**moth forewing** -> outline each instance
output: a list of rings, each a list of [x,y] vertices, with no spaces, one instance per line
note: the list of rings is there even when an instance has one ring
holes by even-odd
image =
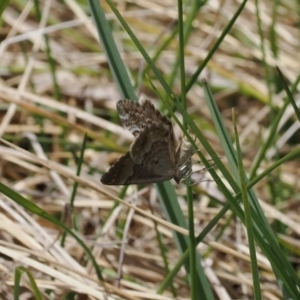
[[[118,113],[123,125],[130,131],[131,131],[134,136],[138,136],[141,131],[147,126],[150,126],[154,124],[167,124],[172,127],[172,125],[169,119],[168,119],[159,112],[149,100],[145,100],[142,104],[124,99],[126,100],[119,100],[117,103],[117,109]]]
[[[168,127],[164,126],[153,125],[145,128],[136,139],[133,143],[130,149],[130,154],[133,160],[137,165],[141,165],[144,169],[149,171],[152,174],[156,174],[160,176],[170,177],[170,175],[172,179],[174,173],[175,167],[175,163],[174,140],[171,135],[172,135]]]

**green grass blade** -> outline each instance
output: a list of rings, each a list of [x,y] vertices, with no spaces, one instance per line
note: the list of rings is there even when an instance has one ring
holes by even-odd
[[[191,3],[187,3],[186,4],[186,8],[187,8],[189,4],[191,4],[188,15],[186,16],[186,20],[183,27],[183,20],[181,20],[184,14],[184,12],[182,8],[178,9],[178,16],[182,16],[178,18],[178,28],[182,27],[182,33],[179,32],[181,37],[183,38],[180,37],[181,40],[179,44],[179,48],[176,55],[177,55],[175,62],[169,76],[168,81],[170,87],[173,87],[180,64],[180,61],[182,57],[183,53],[181,47],[185,46],[188,42],[188,41],[193,29],[193,23],[195,20],[198,14],[199,10],[206,2],[207,1],[192,1]],[[178,6],[180,2],[181,1],[178,1]]]
[[[281,79],[282,82],[285,90],[287,94],[287,96],[294,109],[294,110],[299,122],[300,122],[300,112],[298,107],[294,99],[293,95],[288,86],[280,69],[277,66],[277,70]]]
[[[40,300],[44,299],[43,298],[41,293],[39,290],[34,278],[29,270],[23,267],[18,267],[15,269],[14,284],[14,299],[20,299],[20,286],[21,278],[24,272],[27,275],[32,288],[33,296],[34,294],[35,299]]]
[[[280,1],[277,1],[277,0],[273,2],[272,9],[272,22],[270,28],[269,40],[270,42],[270,47],[273,53],[274,57],[278,58],[278,55],[280,47],[278,43],[277,33],[276,26],[278,14],[279,5]]]
[[[292,151],[280,159],[276,161],[270,166],[267,168],[261,173],[254,178],[248,185],[248,189],[253,187],[254,185],[260,181],[274,170],[284,163],[293,158],[297,157],[300,153],[300,149],[299,148]]]
[[[170,267],[167,255],[168,251],[167,247],[166,246],[163,242],[163,237],[161,233],[160,233],[156,222],[154,222],[155,230],[160,251],[164,267],[165,274],[169,274],[170,272]],[[168,280],[170,281],[167,281],[167,286],[169,286],[174,298],[176,298],[178,294],[173,281],[172,280]],[[162,291],[160,292],[158,292],[158,294],[164,292]]]
[[[237,151],[238,165],[240,181],[241,191],[245,214],[245,224],[247,231],[247,235],[250,255],[250,259],[252,272],[253,285],[254,289],[254,299],[258,300],[262,299],[261,294],[260,284],[260,280],[256,255],[255,243],[254,242],[254,237],[252,221],[251,212],[248,196],[246,180],[244,167],[243,166],[242,153],[240,145],[239,138],[237,130],[235,117],[233,113],[233,121],[235,136],[236,145]]]
[[[211,92],[207,84],[204,82],[204,90],[206,97],[207,103],[210,110],[213,121],[219,138],[232,172],[236,181],[239,181],[239,176],[237,159],[237,155],[235,150],[233,147],[232,142],[230,136],[222,119],[222,117],[214,100]],[[260,217],[266,224],[266,228],[269,228],[270,232],[272,232],[265,217],[263,211],[260,206],[257,199],[251,189],[249,192],[251,200],[251,205],[255,210]],[[225,178],[228,177],[224,174]]]
[[[11,1],[7,0],[4,0],[0,1],[0,18],[2,14],[9,3]]]
[[[49,41],[48,35],[44,35],[45,44],[48,63],[50,67],[50,71],[52,79],[55,98],[59,101],[61,101],[61,96],[60,87],[59,87],[57,78],[56,73],[56,65],[51,53],[51,49]],[[40,22],[42,18],[42,16],[40,6],[40,4],[38,0],[34,0],[34,5],[36,12],[37,17]]]
[[[175,97],[171,89],[165,80],[161,73],[157,68],[146,51],[132,31],[114,4],[111,0],[107,0],[107,3],[127,33],[130,37],[132,41],[138,49],[153,72],[157,79],[159,81],[166,92],[170,97],[170,98],[174,98]]]
[[[289,104],[289,99],[286,99],[282,107],[273,121],[270,127],[268,136],[259,150],[257,155],[256,156],[252,165],[249,178],[252,180],[256,175],[258,169],[261,163],[264,159],[267,151],[270,147],[276,136],[279,123],[285,111]]]
[[[163,182],[157,184],[157,189],[158,195],[167,218],[171,222],[180,226],[187,229],[186,221],[182,213],[181,209],[177,200],[177,196],[175,192],[173,187],[170,182]],[[213,295],[203,269],[200,263],[199,256],[196,256],[196,263],[197,279],[198,283],[196,287],[197,291],[197,295],[202,295],[203,299],[212,299]],[[178,250],[180,254],[184,253],[189,246],[188,238],[180,234],[173,232],[174,240]],[[187,274],[190,274],[190,269],[189,260],[186,260],[184,264]],[[169,282],[165,282],[165,286],[164,287],[171,283],[171,277]],[[163,292],[163,288],[159,288],[159,292]]]
[[[183,265],[189,257],[190,249],[190,244],[189,246],[181,256],[174,267],[167,275],[163,281],[161,283],[158,289],[159,294],[163,292],[173,279]],[[219,221],[230,208],[230,204],[226,204],[220,211],[208,224],[201,232],[196,238],[196,245],[198,245],[212,229],[216,226]]]
[[[227,25],[218,39],[215,44],[209,52],[205,59],[204,59],[202,63],[197,69],[187,84],[186,89],[187,93],[190,89],[198,79],[198,77],[214,54],[228,33],[231,29],[236,20],[239,16],[243,10],[248,0],[244,0],[240,5],[238,9],[230,21]]]
[[[79,176],[80,174],[82,165],[84,161],[84,152],[86,147],[87,139],[87,134],[85,133],[83,141],[81,148],[80,155],[79,159],[77,163],[77,168],[76,175]],[[77,191],[78,186],[78,182],[74,182],[71,196],[70,201],[70,206],[71,214],[72,214],[74,206],[74,203]],[[64,247],[64,245],[66,237],[66,232],[64,232],[61,239],[61,246]]]
[[[290,102],[291,102],[294,108],[296,115],[298,116],[297,112],[300,110],[297,107],[293,98],[293,93],[295,92],[300,81],[300,73],[292,86],[291,90],[288,88],[283,77],[278,67],[279,76],[281,77],[288,97],[286,98],[282,107],[277,114],[271,125],[268,136],[267,137],[265,141],[259,150],[258,154],[256,156],[252,165],[249,177],[251,181],[255,176],[260,164],[264,159],[267,151],[270,147],[277,134],[278,126],[280,121]],[[299,121],[299,116],[298,119]]]
[[[101,6],[99,1],[95,0],[89,0],[90,9],[94,19],[101,43],[106,54],[110,68],[114,79],[117,85],[122,98],[137,100],[137,98],[128,75],[128,74],[121,57],[112,35],[111,29],[107,20],[106,19],[105,14]]]
[[[0,182],[0,192],[2,193],[24,208],[32,213],[37,215],[51,222],[64,230],[70,235],[80,244],[87,254],[91,260],[92,263],[94,267],[99,280],[103,280],[102,274],[100,269],[95,259],[90,250],[80,238],[71,230],[61,222],[43,210],[32,202]]]
[[[197,290],[196,267],[196,246],[194,228],[194,215],[193,204],[192,189],[190,185],[190,180],[186,179],[187,198],[188,210],[189,245],[190,253],[189,257],[190,267],[190,297],[192,300],[196,300],[197,296]],[[187,108],[186,100],[185,85],[185,75],[185,43],[187,39],[184,34],[183,9],[183,5],[182,0],[178,0],[178,16],[179,38],[179,49],[178,54],[177,61],[179,61],[180,71],[181,93],[180,99],[182,104],[185,109]],[[186,28],[187,32],[190,32],[192,22],[190,22],[190,28]],[[183,124],[185,128],[188,128],[184,119]]]

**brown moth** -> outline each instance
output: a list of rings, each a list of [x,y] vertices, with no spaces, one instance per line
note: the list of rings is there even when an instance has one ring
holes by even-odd
[[[141,104],[128,100],[119,100],[117,104],[117,109],[121,120],[124,126],[129,129],[136,138],[130,147],[130,150],[117,161],[101,178],[102,183],[108,185],[126,185],[144,183],[155,183],[173,179],[178,183],[190,175],[192,166],[191,157],[194,151],[190,143],[184,137],[180,142],[176,142],[171,121],[157,110],[149,100],[146,100]]]

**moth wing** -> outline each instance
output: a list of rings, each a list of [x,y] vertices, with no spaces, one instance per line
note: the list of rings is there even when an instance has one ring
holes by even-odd
[[[130,152],[131,157],[136,164],[142,166],[142,168],[148,171],[153,174],[166,177],[168,179],[173,178],[175,171],[175,140],[173,130],[173,128],[166,125],[156,124],[147,127],[143,130],[132,144],[129,152]]]
[[[126,100],[119,100],[117,103],[117,110],[122,123],[127,129],[131,131],[134,136],[138,136],[144,128],[153,124],[166,124],[172,125],[169,119],[168,119],[159,112],[149,100],[145,100],[142,104],[124,99]]]
[[[163,176],[158,176],[157,174],[153,174],[146,170],[141,166],[136,164],[132,159],[128,151],[125,155],[121,156],[119,160],[109,169],[107,173],[104,174],[101,179],[101,182],[106,185],[128,185],[133,184],[154,183],[164,181],[171,178],[166,178]]]

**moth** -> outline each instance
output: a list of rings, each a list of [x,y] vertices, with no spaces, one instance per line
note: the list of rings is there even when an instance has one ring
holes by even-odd
[[[120,118],[124,126],[135,136],[135,140],[131,145],[129,151],[118,160],[101,178],[101,182],[106,185],[125,185],[162,182],[173,178],[178,183],[189,176],[191,174],[192,166],[191,156],[195,153],[190,143],[184,138],[176,142],[172,122],[159,112],[149,100],[146,100],[141,104],[128,100],[119,100],[117,103],[117,109]]]

